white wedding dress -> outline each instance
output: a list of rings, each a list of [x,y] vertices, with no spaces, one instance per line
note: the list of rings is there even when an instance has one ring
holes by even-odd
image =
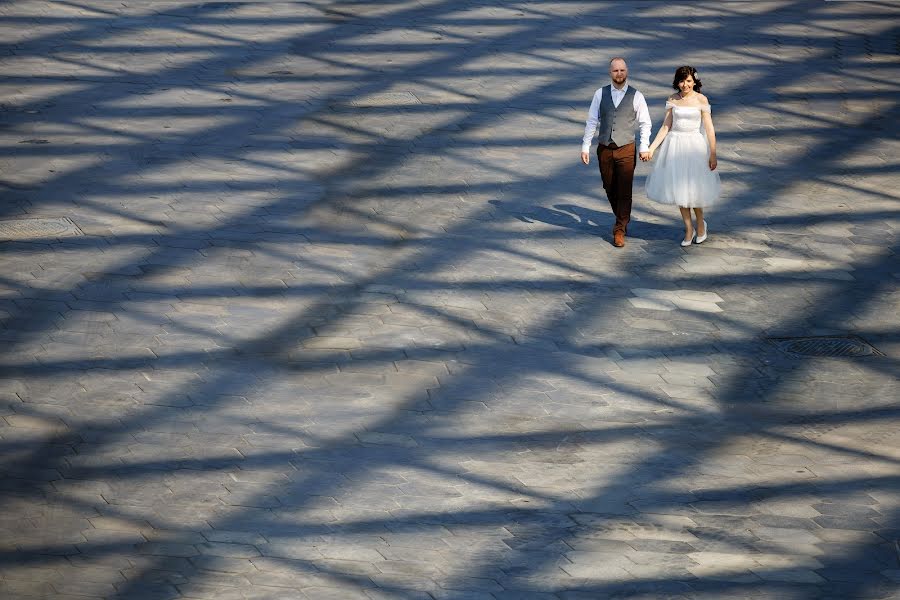
[[[648,198],[659,203],[694,208],[705,208],[715,203],[719,197],[721,184],[718,172],[709,170],[709,149],[707,140],[701,129],[701,111],[710,111],[710,106],[694,107],[681,107],[667,101],[666,108],[672,108],[672,124],[671,129],[653,157],[652,170],[647,179],[645,188]]]

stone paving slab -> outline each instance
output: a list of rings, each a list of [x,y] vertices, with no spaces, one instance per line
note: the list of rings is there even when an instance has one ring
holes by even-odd
[[[412,600],[659,598],[898,598],[900,519],[900,336],[897,97],[899,6],[885,2],[678,3],[445,0],[360,2],[24,0],[0,5],[1,221],[72,222],[81,236],[49,229],[0,241],[0,598]],[[678,214],[648,201],[642,187],[650,166],[637,165],[634,219],[625,249],[611,247],[611,219],[595,165],[584,167],[577,156],[587,106],[614,55],[624,55],[659,127],[674,67],[692,63],[700,72],[717,127],[724,201],[706,213],[711,237],[704,245],[681,249]],[[786,355],[769,338],[854,335],[877,347],[879,355],[844,358]]]

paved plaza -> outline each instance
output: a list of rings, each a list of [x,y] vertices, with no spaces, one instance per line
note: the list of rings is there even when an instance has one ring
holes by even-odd
[[[900,4],[891,2],[605,2],[594,0],[308,0],[295,2],[171,0],[20,0],[0,3],[0,343],[0,599],[503,600],[900,598],[900,105]],[[657,131],[676,66],[697,66],[718,132],[723,202],[706,213],[711,237],[703,246],[679,247],[683,229],[676,209],[650,203],[643,190],[650,164],[637,165],[634,214],[625,249],[611,246],[612,219],[596,166],[580,164],[581,135],[593,91],[608,82],[607,60],[620,54],[629,60],[630,82],[646,95]]]

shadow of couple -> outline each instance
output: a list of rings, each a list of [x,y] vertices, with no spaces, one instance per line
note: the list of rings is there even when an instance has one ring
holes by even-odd
[[[525,223],[539,222],[599,236],[612,242],[612,228],[615,219],[610,212],[603,212],[572,204],[555,204],[551,208],[535,205],[522,207],[498,200],[491,200],[490,203],[500,210]],[[645,240],[670,240],[674,235],[672,227],[654,223],[631,220],[628,237]]]

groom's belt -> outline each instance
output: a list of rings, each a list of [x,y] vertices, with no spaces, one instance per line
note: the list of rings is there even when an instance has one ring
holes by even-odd
[[[622,148],[634,145],[634,141],[630,142],[630,143],[620,146],[614,142],[610,142],[610,144],[598,144],[598,148],[602,148],[613,149]]]

